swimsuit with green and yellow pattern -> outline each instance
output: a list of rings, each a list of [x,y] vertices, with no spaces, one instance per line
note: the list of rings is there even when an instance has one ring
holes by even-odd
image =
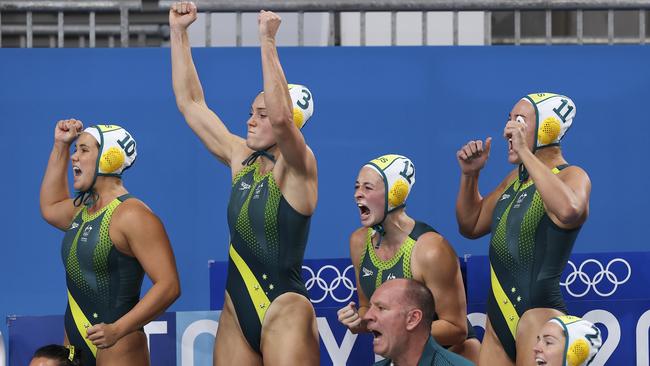
[[[230,232],[230,241],[228,275],[226,282],[226,290],[232,300],[243,335],[254,350],[260,353],[261,331],[266,312],[275,298],[287,292],[297,293],[309,298],[301,276],[303,256],[307,242],[310,223],[310,217],[301,214],[291,207],[282,194],[271,171],[263,175],[259,171],[259,161],[243,168],[234,178],[228,208],[228,221]]]
[[[89,214],[85,206],[75,217],[65,235],[63,240],[61,253],[66,272],[68,295],[68,304],[64,319],[66,334],[71,345],[83,349],[83,365],[95,365],[96,347],[86,337],[88,327],[101,323],[112,324],[133,308],[139,300],[144,271],[137,259],[126,255],[116,249],[109,236],[109,227],[114,210],[124,201],[132,196],[126,195],[117,198],[95,213]]]
[[[416,221],[414,228],[401,245],[393,257],[385,261],[380,259],[376,254],[372,240],[373,229],[369,228],[367,232],[365,249],[362,254],[360,262],[359,281],[362,289],[367,298],[370,299],[375,290],[383,283],[391,279],[400,278],[412,279],[411,266],[411,256],[413,248],[416,242],[421,235],[428,232],[436,232],[433,228],[422,222]]]
[[[569,230],[558,227],[550,218],[546,212],[540,195],[531,179],[523,183],[516,179],[502,194],[497,203],[493,215],[489,256],[491,277],[487,308],[489,320],[506,352],[512,360],[516,361],[516,349],[515,338],[518,322],[525,311],[535,308],[549,308],[567,312],[561,293],[559,283],[560,277],[569,257],[580,227]],[[557,174],[568,165],[553,168],[553,173]]]

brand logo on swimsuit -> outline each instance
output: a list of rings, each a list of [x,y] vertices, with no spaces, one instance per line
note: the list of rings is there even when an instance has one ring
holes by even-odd
[[[501,200],[505,200],[509,198],[510,198],[510,194],[503,194],[501,198],[499,199]]]
[[[350,300],[356,290],[353,280],[354,272],[353,265],[347,266],[342,272],[336,267],[332,265],[324,265],[315,273],[309,266],[303,265],[303,278],[305,281],[305,286],[309,293],[309,297],[311,302],[316,304],[322,302],[329,296],[334,300],[340,303],[344,303]],[[336,291],[343,285],[343,290]],[[342,292],[345,296],[338,297]],[[322,295],[319,294],[323,291]]]
[[[241,183],[240,181],[240,186],[239,190],[242,191],[247,190],[251,188],[251,185],[242,181]]]
[[[396,278],[396,277],[393,273],[389,273],[387,277],[387,281],[390,280],[392,280]]]
[[[527,196],[527,193],[525,192],[517,199],[516,203],[513,208],[519,208],[521,204]]]
[[[256,188],[254,194],[253,199],[258,199],[260,195],[261,189],[263,188],[264,182],[261,182]]]
[[[605,266],[595,259],[588,259],[582,262],[578,268],[572,261],[568,261],[568,268],[570,267],[571,271],[566,277],[564,282],[560,281],[560,285],[565,287],[566,291],[574,297],[580,298],[588,294],[592,288],[597,295],[604,297],[608,297],[614,294],[619,285],[626,283],[630,279],[631,273],[631,266],[625,259],[619,258],[614,258]],[[619,268],[618,273],[620,277],[612,270],[615,263],[620,263],[617,267]],[[585,270],[590,263],[592,270]]]
[[[85,227],[81,237],[80,241],[85,242],[87,241],[87,238],[93,228],[92,226],[88,226],[86,227]]]
[[[362,271],[363,273],[362,277],[365,277],[372,276],[374,272],[373,271],[368,269],[364,267],[362,267]]]
[[[78,226],[79,228],[79,224],[77,222],[73,222],[70,227],[69,230],[72,230],[77,228]]]

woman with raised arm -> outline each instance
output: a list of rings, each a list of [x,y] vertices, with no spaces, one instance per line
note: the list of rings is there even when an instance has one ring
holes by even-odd
[[[508,143],[508,162],[519,166],[509,173],[494,191],[484,198],[478,192],[478,177],[489,156],[492,139],[470,141],[456,153],[461,170],[460,188],[457,200],[456,213],[461,234],[469,238],[477,238],[492,232],[489,251],[491,274],[488,297],[486,330],[479,358],[479,365],[534,365],[534,359],[529,356],[541,328],[549,318],[566,314],[566,309],[559,287],[560,276],[567,262],[577,235],[588,216],[591,185],[587,172],[576,166],[569,166],[564,158],[559,144],[572,123],[576,112],[574,102],[566,96],[549,93],[528,94],[516,103],[509,116],[503,134]]]
[[[41,187],[40,200],[41,214],[47,222],[65,232],[62,248],[62,258],[66,272],[68,304],[65,315],[65,343],[82,350],[83,365],[150,365],[147,341],[143,327],[170,306],[180,294],[180,286],[174,257],[168,237],[160,220],[143,202],[129,194],[123,183],[120,175],[136,161],[137,147],[134,137],[119,125],[96,125],[84,129],[80,120],[68,119],[56,123],[53,147]],[[72,162],[73,186],[78,193],[74,199],[69,196],[67,172],[68,160]],[[146,272],[153,284],[141,300],[140,294],[143,277]],[[76,141],[75,152],[70,157],[70,145]]]
[[[310,91],[304,86],[287,84],[276,49],[275,36],[280,25],[280,18],[272,12],[260,11],[258,18],[264,90],[254,98],[247,124],[248,132],[245,139],[230,133],[222,121],[206,104],[201,85],[192,59],[187,29],[197,16],[197,8],[192,2],[179,2],[170,7],[170,15],[173,86],[178,107],[190,127],[214,156],[230,168],[233,179],[228,211],[228,223],[230,230],[229,265],[224,305],[219,322],[214,351],[214,365],[316,365],[320,363],[318,333],[315,314],[301,276],[301,267],[308,235],[309,223],[317,202],[317,168],[314,154],[306,144],[300,129],[312,114],[313,102]]]

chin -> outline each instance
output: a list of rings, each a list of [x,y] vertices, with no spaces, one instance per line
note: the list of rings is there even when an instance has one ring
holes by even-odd
[[[508,162],[511,164],[517,164],[521,163],[521,161],[517,155],[516,153],[512,152],[513,153],[508,153]]]
[[[360,220],[361,225],[365,227],[370,228],[376,225],[380,222],[373,217],[371,216],[364,219],[362,217]]]

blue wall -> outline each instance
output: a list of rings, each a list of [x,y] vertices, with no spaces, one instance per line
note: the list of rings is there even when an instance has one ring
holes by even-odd
[[[459,237],[453,212],[459,174],[454,152],[468,139],[494,137],[492,155],[481,179],[483,192],[487,194],[512,167],[506,163],[506,145],[501,135],[507,114],[518,98],[530,92],[555,91],[570,95],[577,105],[577,117],[564,142],[565,158],[589,172],[593,185],[590,218],[576,243],[576,252],[646,251],[643,236],[650,199],[643,188],[648,180],[647,153],[650,130],[645,106],[650,97],[650,48],[640,47],[445,47],[289,48],[279,51],[290,82],[308,84],[315,97],[315,115],[303,131],[319,162],[320,202],[313,219],[307,258],[343,257],[348,254],[347,236],[358,226],[358,214],[352,198],[354,179],[362,163],[383,153],[399,153],[412,157],[417,169],[417,183],[409,200],[408,213],[434,226],[449,239],[459,253],[487,254],[488,238],[472,241]],[[0,212],[0,278],[3,290],[0,299],[0,317],[9,314],[35,315],[63,313],[65,306],[64,274],[60,257],[61,233],[44,222],[39,215],[38,190],[52,144],[54,123],[59,119],[76,117],[87,124],[112,123],[125,126],[138,140],[138,163],[124,175],[127,188],[147,203],[164,221],[173,245],[182,281],[183,295],[170,310],[208,310],[208,259],[226,260],[228,234],[225,215],[230,175],[201,145],[184,122],[173,101],[169,49],[32,49],[0,49],[0,155],[3,159],[0,187],[5,205]],[[234,132],[243,136],[250,103],[262,84],[258,48],[198,49],[193,51],[209,104]]]

